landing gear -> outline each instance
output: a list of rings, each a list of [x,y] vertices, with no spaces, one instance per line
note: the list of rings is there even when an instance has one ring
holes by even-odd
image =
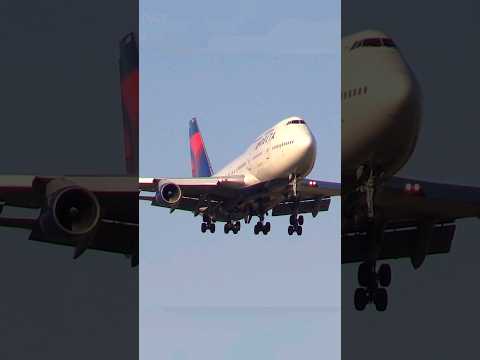
[[[258,221],[254,228],[254,234],[257,235],[261,232],[265,235],[266,235],[270,232],[271,228],[271,226],[270,222],[266,222],[264,225],[263,221]]]
[[[205,214],[203,216],[203,221],[201,225],[201,232],[205,234],[208,229],[210,232],[211,233],[215,233],[216,228],[215,224],[211,218]]]
[[[239,221],[237,221],[234,223],[230,221],[224,225],[224,233],[227,234],[231,231],[235,234],[237,234],[240,230],[241,226]]]
[[[391,270],[389,264],[382,264],[376,272],[376,268],[375,263],[369,262],[360,263],[358,270],[358,280],[360,287],[356,289],[354,297],[354,303],[356,310],[361,311],[370,303],[374,304],[377,311],[385,311],[388,305],[388,296],[386,288],[391,284]]]
[[[356,173],[357,185],[358,183],[357,191],[360,195],[364,196],[363,203],[362,211],[367,217],[368,221],[372,221],[375,217],[375,196],[377,184],[380,182],[383,176],[383,172],[375,171],[373,166],[366,165],[362,165],[357,169]]]
[[[215,224],[211,222],[210,223],[206,223],[204,221],[201,225],[201,229],[202,233],[205,233],[208,229],[211,233],[215,233],[216,228]]]
[[[298,236],[302,235],[303,230],[302,226],[304,222],[303,214],[299,216],[295,215],[291,215],[290,218],[290,225],[288,228],[288,233],[291,237],[291,235],[296,232]]]

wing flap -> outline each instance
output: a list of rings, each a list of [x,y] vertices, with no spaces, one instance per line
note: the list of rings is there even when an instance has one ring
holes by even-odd
[[[328,211],[330,203],[330,198],[326,198],[322,199],[314,200],[309,200],[297,202],[283,202],[273,208],[272,213],[273,216],[279,216],[290,215],[295,213],[299,214],[308,213],[316,214],[321,211]]]
[[[127,255],[135,254],[135,250],[138,254],[138,224],[124,223],[106,220],[102,220],[99,226],[94,238],[88,246],[89,249],[99,250],[109,252],[126,254]],[[43,233],[38,223],[34,223],[32,229],[29,239],[32,240],[66,246],[74,247],[77,245],[66,238],[52,238]]]
[[[379,258],[384,260],[388,259],[409,258],[411,255],[415,246],[415,242],[418,237],[418,228],[404,228],[385,231]],[[368,258],[368,241],[365,232],[361,233],[350,233],[342,235],[342,263],[352,263],[364,261]],[[450,250],[455,231],[455,224],[448,224],[444,225],[438,225],[434,227],[431,241],[427,250],[427,255],[448,253]]]

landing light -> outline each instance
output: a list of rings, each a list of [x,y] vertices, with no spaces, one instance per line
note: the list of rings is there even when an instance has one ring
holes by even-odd
[[[405,192],[413,194],[420,194],[422,191],[421,185],[417,183],[413,184],[411,183],[407,183],[405,186]]]

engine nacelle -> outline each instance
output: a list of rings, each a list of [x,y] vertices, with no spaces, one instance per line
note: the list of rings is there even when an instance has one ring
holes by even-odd
[[[70,185],[59,189],[49,194],[47,200],[47,206],[43,209],[40,218],[40,224],[42,229],[47,236],[59,236],[65,238],[77,238],[93,235],[100,220],[101,210],[96,196],[89,191],[81,187],[74,185]]]
[[[156,195],[156,197],[157,201],[166,203],[172,205],[174,205],[179,202],[182,196],[182,192],[179,186],[173,183],[167,183],[160,185],[159,189]]]
[[[434,226],[434,222],[423,222],[418,227],[418,234],[417,238],[413,244],[410,255],[412,266],[416,269],[420,268],[424,262],[430,243],[433,233]]]

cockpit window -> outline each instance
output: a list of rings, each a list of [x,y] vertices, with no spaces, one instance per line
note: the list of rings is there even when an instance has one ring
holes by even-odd
[[[305,121],[300,119],[301,120],[292,120],[287,122],[287,125],[294,124],[305,124]]]
[[[377,38],[369,38],[371,39],[366,39],[364,40],[362,45],[365,47],[381,47],[382,45],[381,39]]]
[[[349,50],[353,50],[360,47],[388,47],[395,48],[396,46],[392,39],[390,38],[369,38],[358,41],[355,42]]]
[[[392,39],[388,38],[384,38],[383,40],[382,38],[384,46],[389,47],[396,47],[396,45]]]

